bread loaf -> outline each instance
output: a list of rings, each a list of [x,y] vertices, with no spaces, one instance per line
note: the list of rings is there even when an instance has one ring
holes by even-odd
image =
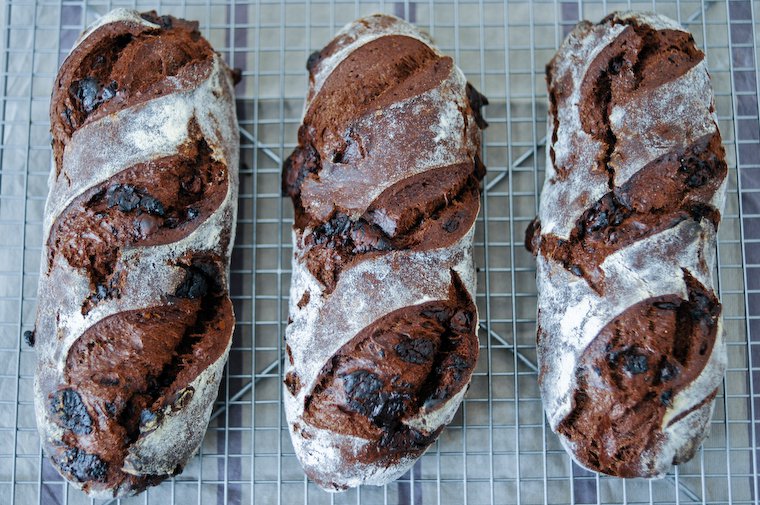
[[[309,90],[297,147],[284,165],[283,189],[293,200],[295,214],[289,324],[286,331],[285,410],[295,451],[308,476],[325,489],[334,491],[361,484],[382,485],[402,475],[437,437],[462,402],[478,353],[475,275],[472,254],[474,224],[479,208],[479,186],[485,170],[479,158],[481,130],[485,125],[479,108],[488,101],[472,88],[450,58],[440,54],[425,35],[399,18],[378,15],[360,19],[344,28],[325,48],[308,58]]]
[[[571,33],[547,67],[550,139],[539,216],[526,233],[526,245],[537,255],[539,380],[548,423],[577,462],[589,469],[620,477],[656,477],[664,475],[672,465],[691,459],[707,432],[714,402],[726,365],[720,304],[713,289],[716,233],[725,197],[727,171],[704,54],[698,50],[691,35],[672,20],[656,14],[614,13],[596,25],[583,21]]]
[[[234,233],[237,194],[238,134],[234,106],[232,73],[198,31],[197,24],[167,16],[116,9],[99,20],[82,35],[60,69],[52,95],[50,113],[55,162],[44,217],[44,237],[35,334],[38,361],[34,386],[37,422],[44,449],[59,473],[92,496],[121,496],[134,493],[180,472],[202,440],[230,346],[234,323],[227,278]]]

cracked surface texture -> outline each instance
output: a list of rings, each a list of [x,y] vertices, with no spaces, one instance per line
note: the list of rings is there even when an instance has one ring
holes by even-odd
[[[55,165],[45,211],[45,235],[34,340],[38,360],[34,386],[37,423],[45,452],[62,476],[93,497],[117,497],[135,494],[180,472],[202,440],[230,346],[235,321],[228,293],[228,272],[236,212],[238,132],[234,109],[232,73],[199,34],[197,24],[168,16],[115,9],[84,34],[62,66],[56,80],[50,109]]]
[[[655,477],[664,475],[672,465],[690,459],[706,434],[713,403],[726,363],[720,304],[715,295],[712,282],[715,236],[723,207],[727,170],[703,53],[697,49],[690,34],[668,19],[658,15],[615,12],[597,24],[582,21],[567,38],[547,67],[551,137],[539,214],[526,231],[526,247],[537,256],[539,381],[549,423],[573,457],[586,468],[621,477]]]
[[[292,199],[295,211],[293,272],[290,297],[290,322],[285,333],[289,361],[285,379],[285,407],[295,451],[308,476],[326,490],[335,491],[363,484],[383,485],[403,474],[437,437],[459,406],[476,362],[478,350],[474,268],[472,260],[473,228],[479,210],[480,183],[486,171],[480,159],[480,132],[486,125],[479,109],[488,101],[468,84],[450,57],[440,54],[420,31],[395,17],[378,15],[360,19],[344,28],[330,44],[309,58],[310,89],[296,149],[283,165],[282,189]]]

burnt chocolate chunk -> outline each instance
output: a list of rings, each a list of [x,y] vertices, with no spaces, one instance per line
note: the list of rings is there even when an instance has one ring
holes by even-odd
[[[393,390],[389,392],[383,391],[373,397],[369,397],[364,401],[353,400],[349,403],[349,407],[367,416],[373,424],[386,430],[395,428],[405,411],[405,404],[411,400],[411,395],[405,391]]]
[[[535,217],[529,224],[525,232],[524,245],[527,250],[534,255],[538,254],[540,245],[541,225],[539,218]]]
[[[382,380],[377,375],[365,370],[359,370],[342,376],[343,383],[346,393],[352,400],[360,402],[369,399],[377,393],[382,388],[383,384]]]
[[[382,390],[384,384],[380,377],[365,370],[359,370],[342,376],[344,387],[348,400],[346,407],[348,410],[356,412],[365,416],[376,426],[384,428],[389,428],[396,425],[404,410],[405,402],[411,401],[411,396],[408,392],[396,389],[389,392]]]
[[[385,237],[383,232],[377,227],[360,220],[354,224],[351,230],[350,236],[354,245],[353,250],[354,253],[363,253],[371,251],[386,250],[391,249],[391,245]]]
[[[484,106],[489,104],[488,99],[483,95],[468,82],[466,85],[466,96],[472,110],[477,126],[482,129],[486,128],[488,124],[483,117],[481,109]]]
[[[78,392],[72,389],[69,388],[60,390],[53,394],[50,401],[51,412],[60,424],[67,429],[78,435],[88,434],[92,432],[92,420]]]
[[[185,277],[183,281],[179,286],[175,292],[175,296],[182,298],[196,299],[204,297],[208,293],[210,288],[216,284],[210,277],[213,273],[210,266],[203,268],[196,265],[185,267]]]
[[[307,143],[298,147],[286,160],[283,167],[282,184],[283,195],[291,197],[296,203],[300,194],[301,186],[308,174],[318,174],[321,169],[321,157],[315,147],[311,143]],[[299,139],[301,135],[301,131],[299,129]]]
[[[164,206],[156,199],[150,196],[143,196],[140,200],[140,208],[150,214],[160,216],[165,216],[165,211]]]
[[[71,90],[72,95],[78,100],[82,108],[86,114],[90,114],[101,105],[116,96],[118,85],[115,81],[111,81],[108,85],[104,85],[95,77],[89,76],[74,83]],[[68,122],[71,123],[71,111],[67,115]]]
[[[672,403],[673,390],[666,390],[661,393],[660,398],[661,403],[666,406],[670,406]]]
[[[97,106],[97,97],[99,90],[98,80],[90,76],[79,81],[75,85],[75,95],[81,103],[83,109],[88,113],[92,112]]]
[[[337,215],[322,225],[315,228],[313,232],[315,243],[319,244],[323,244],[329,241],[333,237],[338,237],[345,236],[351,228],[351,223],[350,218],[346,215],[338,212]]]
[[[309,56],[306,63],[306,68],[309,73],[313,73],[316,66],[321,60],[321,51],[313,51]]]
[[[454,233],[458,229],[460,225],[460,213],[457,213],[449,219],[443,223],[443,228],[446,232],[450,233]]]
[[[631,349],[624,354],[624,362],[623,369],[633,375],[636,375],[647,372],[649,368],[646,355],[638,354],[635,350]]]
[[[660,381],[664,383],[676,378],[679,374],[679,368],[670,363],[663,358],[664,364],[661,365],[660,372]]]
[[[148,433],[158,428],[161,421],[163,417],[163,412],[159,411],[155,412],[148,409],[144,409],[140,412],[139,423],[139,430],[141,434]]]
[[[431,360],[435,351],[435,345],[429,339],[421,338],[408,338],[396,344],[395,350],[401,359],[409,363],[418,364],[422,364]]]
[[[130,212],[138,208],[140,204],[141,197],[134,186],[130,184],[116,184],[108,188],[106,195],[106,200],[108,208],[112,208],[118,206],[119,210],[123,212]]]
[[[147,12],[140,13],[140,17],[149,22],[157,25],[161,26],[162,29],[166,30],[172,27],[174,18],[168,15],[158,15],[156,11],[151,11]]]
[[[680,306],[680,304],[678,304],[670,302],[654,302],[653,305],[655,307],[662,310],[677,310]]]
[[[61,456],[56,458],[56,462],[63,472],[73,476],[78,482],[97,481],[106,481],[108,467],[106,463],[97,456],[93,454],[89,454],[75,447],[69,447]]]
[[[34,347],[35,343],[35,331],[33,330],[28,330],[23,333],[23,339],[27,346],[32,347]]]
[[[432,442],[437,434],[426,436],[417,430],[410,428],[385,431],[379,441],[378,445],[392,452],[400,452],[404,453],[417,450],[423,449]]]

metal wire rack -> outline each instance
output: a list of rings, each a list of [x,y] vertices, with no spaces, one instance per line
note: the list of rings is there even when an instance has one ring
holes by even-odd
[[[92,501],[66,484],[42,456],[35,426],[31,391],[35,356],[19,336],[33,325],[41,241],[41,222],[51,156],[47,109],[55,72],[82,29],[114,6],[127,6],[199,20],[202,31],[228,62],[244,71],[237,89],[241,139],[241,196],[231,280],[238,323],[226,376],[202,449],[180,476],[123,503],[165,504],[326,503],[402,504],[563,503],[758,503],[760,446],[760,118],[757,68],[760,5],[757,1],[583,2],[428,1],[410,2],[250,2],[194,0],[153,2],[6,0],[0,14],[0,249],[0,503],[80,504]],[[282,337],[286,320],[291,248],[288,235],[293,213],[279,191],[280,164],[294,146],[307,83],[304,65],[310,52],[323,46],[344,23],[373,12],[393,12],[429,31],[443,51],[452,54],[471,82],[489,97],[483,159],[489,168],[477,230],[478,302],[481,313],[481,358],[463,407],[435,444],[404,478],[383,488],[359,488],[340,495],[328,495],[306,480],[293,453],[281,408]],[[524,228],[537,211],[537,197],[543,177],[546,101],[543,69],[566,32],[581,18],[598,20],[611,10],[627,8],[657,10],[686,24],[707,54],[730,171],[728,203],[719,235],[717,279],[725,315],[730,363],[712,422],[711,435],[693,461],[678,467],[662,481],[622,480],[594,475],[572,464],[545,423],[536,382],[534,261],[522,247]]]

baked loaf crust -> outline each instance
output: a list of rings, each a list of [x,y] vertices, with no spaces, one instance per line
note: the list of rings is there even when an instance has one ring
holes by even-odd
[[[232,73],[192,23],[167,16],[117,9],[104,16],[83,34],[60,69],[51,98],[51,125],[55,161],[44,218],[44,242],[35,333],[38,362],[34,386],[37,423],[45,451],[61,475],[92,496],[121,496],[135,493],[180,472],[201,443],[229,350],[234,324],[227,279],[236,212],[239,138],[234,106]]]
[[[526,233],[526,244],[537,256],[539,381],[548,422],[576,462],[592,470],[619,477],[660,477],[674,465],[691,458],[706,435],[716,395],[726,364],[720,304],[712,287],[716,233],[724,203],[727,170],[703,53],[696,48],[693,38],[675,22],[657,14],[613,13],[596,25],[582,21],[567,38],[547,68],[551,137],[539,215]]]
[[[295,211],[289,324],[286,331],[288,360],[285,383],[285,408],[294,449],[309,478],[331,492],[362,484],[383,485],[405,473],[450,421],[461,402],[478,355],[475,275],[472,254],[474,224],[479,208],[479,186],[486,169],[479,159],[481,130],[486,125],[479,112],[486,99],[471,87],[453,61],[432,47],[430,39],[406,22],[391,16],[375,15],[348,24],[323,50],[309,57],[310,87],[297,147],[284,166],[283,189],[292,199]]]

